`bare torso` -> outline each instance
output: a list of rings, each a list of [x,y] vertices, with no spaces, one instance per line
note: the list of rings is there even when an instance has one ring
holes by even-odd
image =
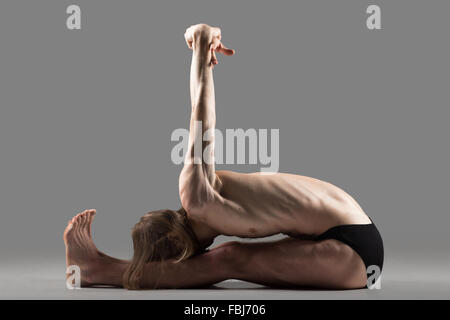
[[[217,171],[218,184],[217,191],[220,195],[204,207],[194,218],[199,218],[219,233],[225,235],[256,238],[268,236],[280,233],[306,238],[316,236],[322,233],[333,226],[345,224],[365,224],[372,223],[357,202],[343,190],[329,183],[309,177],[291,174],[275,173],[270,175],[258,173],[245,174],[228,171]]]

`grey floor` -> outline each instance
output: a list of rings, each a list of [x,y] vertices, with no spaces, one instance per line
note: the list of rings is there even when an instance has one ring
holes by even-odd
[[[181,299],[280,299],[284,300],[293,299],[450,299],[450,256],[438,253],[428,254],[426,260],[418,254],[411,253],[386,257],[386,262],[380,290],[325,291],[321,290],[290,290],[272,289],[241,281],[231,280],[220,283],[209,289],[128,291],[123,289],[105,288],[84,288],[77,290],[66,290],[64,279],[65,264],[61,257],[45,258],[15,258],[0,262],[0,299],[166,299],[170,300]]]

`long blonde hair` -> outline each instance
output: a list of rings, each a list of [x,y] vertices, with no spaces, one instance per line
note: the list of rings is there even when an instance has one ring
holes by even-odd
[[[123,284],[125,288],[133,290],[140,289],[139,283],[143,275],[144,267],[147,262],[174,259],[176,263],[180,262],[194,255],[200,251],[200,246],[196,236],[191,227],[183,208],[177,211],[169,210],[162,210],[150,212],[142,217],[132,230],[132,235],[134,251],[133,257],[123,276]]]

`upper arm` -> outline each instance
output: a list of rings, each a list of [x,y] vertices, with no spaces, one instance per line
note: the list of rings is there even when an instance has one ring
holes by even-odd
[[[206,206],[216,202],[221,199],[220,192],[222,184],[219,177],[214,172],[215,178],[212,186],[209,178],[207,180],[204,172],[205,168],[201,165],[195,164],[185,164],[179,178],[179,193],[181,202],[184,209],[189,212],[196,211]]]

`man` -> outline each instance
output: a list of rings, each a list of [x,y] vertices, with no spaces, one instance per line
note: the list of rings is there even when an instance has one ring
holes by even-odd
[[[309,286],[334,289],[350,289],[366,287],[368,266],[374,266],[381,270],[383,263],[383,243],[376,227],[353,198],[337,187],[326,182],[298,175],[278,173],[268,175],[258,173],[244,174],[227,171],[215,171],[214,152],[215,103],[213,77],[213,67],[217,63],[216,52],[231,56],[235,52],[222,44],[220,29],[203,24],[192,26],[186,30],[185,36],[188,47],[193,50],[190,80],[190,90],[192,107],[189,146],[185,164],[179,178],[179,190],[182,207],[179,211],[163,210],[146,213],[133,229],[134,256],[130,262],[110,257],[98,251],[91,239],[91,224],[96,210],[87,210],[74,217],[69,223],[64,234],[67,265],[78,265],[81,270],[81,286],[101,285],[124,286],[130,289],[195,287],[213,284],[228,279],[239,279],[271,286]],[[252,238],[264,237],[280,233],[291,236],[278,241],[253,243],[229,242],[205,252],[216,236],[225,235]],[[196,143],[208,130],[210,139],[201,143],[199,152]],[[206,160],[202,156],[205,150],[209,152]]]

